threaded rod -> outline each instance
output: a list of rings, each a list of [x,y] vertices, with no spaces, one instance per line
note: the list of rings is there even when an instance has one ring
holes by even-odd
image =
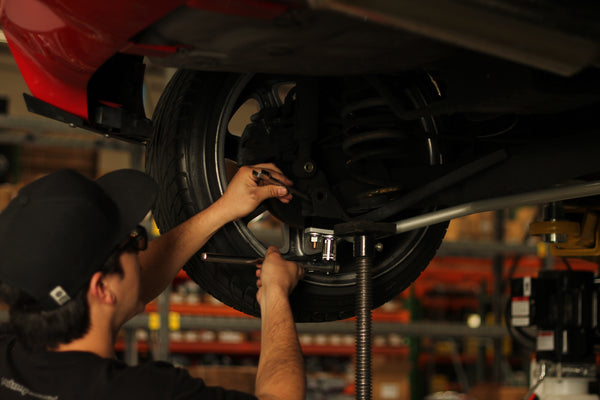
[[[356,400],[370,400],[372,395],[371,347],[372,343],[371,327],[372,321],[371,310],[373,302],[372,284],[371,280],[372,258],[371,259],[372,241],[365,235],[355,237],[355,243],[354,252],[355,257],[357,289],[356,298],[356,361],[355,374]]]

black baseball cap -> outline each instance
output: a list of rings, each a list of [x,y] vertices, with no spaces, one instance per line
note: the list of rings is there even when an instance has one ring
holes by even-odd
[[[22,188],[18,194],[0,214],[0,281],[23,291],[34,298],[42,309],[53,309],[62,305],[75,295],[104,264],[107,259],[146,215],[154,203],[157,192],[157,186],[154,180],[142,172],[128,169],[108,173],[94,181],[72,170],[61,170],[45,176]]]

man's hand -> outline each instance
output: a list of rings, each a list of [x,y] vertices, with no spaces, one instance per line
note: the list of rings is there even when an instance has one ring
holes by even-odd
[[[277,293],[285,296],[289,296],[303,275],[303,269],[297,263],[283,259],[277,248],[272,246],[267,249],[264,262],[260,265],[258,265],[256,273],[258,290],[256,298],[261,305],[265,291],[273,291]]]
[[[265,185],[253,175],[252,171],[261,169],[267,170],[277,179],[286,185],[291,185],[294,183],[283,175],[281,171],[272,163],[267,164],[259,164],[252,166],[244,166],[240,168],[229,183],[225,192],[221,198],[217,201],[229,214],[229,219],[233,221],[249,214],[257,208],[261,202],[269,198],[277,198],[284,203],[289,203],[293,197],[284,186],[274,185]]]
[[[302,353],[296,331],[292,312],[288,298],[303,274],[303,270],[297,263],[285,260],[281,256],[276,247],[270,247],[267,251],[264,262],[259,266],[256,273],[258,290],[257,297],[261,310],[261,351],[257,373],[255,395],[261,400],[303,400],[306,396],[306,381]]]
[[[277,198],[284,203],[288,203],[292,198],[285,187],[276,185],[263,185],[253,174],[253,170],[268,170],[271,175],[286,185],[291,185],[292,181],[285,177],[274,164],[259,164],[258,165],[241,167],[230,182],[224,194],[214,203],[191,218],[150,242],[147,250],[140,253],[139,257],[142,268],[142,277],[143,285],[140,297],[144,302],[150,301],[163,291],[172,281],[183,266],[210,238],[215,232],[226,224],[247,215],[255,210],[261,202],[269,198]]]

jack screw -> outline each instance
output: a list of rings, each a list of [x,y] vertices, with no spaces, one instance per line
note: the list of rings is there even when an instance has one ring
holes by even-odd
[[[356,304],[356,367],[355,374],[356,400],[370,400],[372,396],[372,384],[371,357],[372,337],[371,333],[372,321],[371,309],[373,304],[372,279],[371,275],[373,259],[372,260],[373,239],[367,235],[357,235],[354,240],[354,252],[356,267],[356,279],[357,283]]]

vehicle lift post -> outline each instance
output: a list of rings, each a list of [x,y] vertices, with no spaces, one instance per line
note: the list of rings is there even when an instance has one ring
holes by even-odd
[[[370,235],[363,234],[355,236],[354,251],[357,279],[356,310],[356,361],[355,376],[356,398],[363,400],[371,399],[372,391],[371,350],[372,340],[371,334],[372,322],[371,308],[373,300],[371,276],[372,264],[372,252],[373,240]]]
[[[371,310],[373,306],[372,275],[373,255],[376,238],[381,235],[387,235],[395,233],[395,224],[389,223],[377,223],[365,221],[352,222],[339,224],[334,227],[334,237],[340,237],[353,238],[353,252],[356,274],[356,299],[355,303],[356,317],[355,356],[356,360],[355,371],[355,387],[357,400],[370,400],[372,396],[372,319]]]

